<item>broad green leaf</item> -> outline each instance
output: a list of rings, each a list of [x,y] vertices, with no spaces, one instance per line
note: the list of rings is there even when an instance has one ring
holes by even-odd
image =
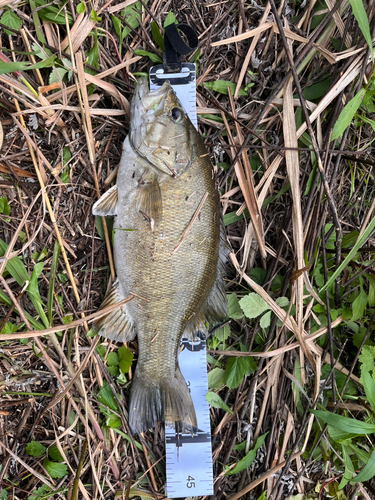
[[[365,345],[362,349],[361,353],[358,358],[359,362],[362,363],[361,369],[361,373],[362,372],[366,371],[371,373],[373,371],[375,362],[375,346],[371,346]]]
[[[175,17],[173,13],[170,11],[169,11],[164,21],[163,27],[169,26],[169,25],[174,23],[177,24],[178,24],[178,22]]]
[[[107,364],[110,366],[118,366],[119,364],[119,357],[117,353],[113,352],[109,352],[107,356]]]
[[[289,307],[289,299],[286,297],[278,297],[275,301],[280,307],[285,308]]]
[[[239,302],[236,293],[235,294],[234,292],[227,296],[228,308],[228,317],[234,319],[242,319],[243,317],[243,313],[239,304]]]
[[[350,124],[355,114],[359,108],[361,104],[366,91],[365,89],[361,89],[345,106],[341,112],[334,126],[331,137],[331,142],[341,136],[346,129]]]
[[[362,318],[364,312],[366,308],[368,301],[368,297],[364,290],[361,288],[360,294],[357,297],[353,302],[352,305],[352,309],[353,313],[351,319],[351,321],[356,321]]]
[[[329,424],[327,431],[329,435],[332,440],[338,443],[342,443],[345,442],[349,443],[351,439],[356,437],[356,434],[351,434],[345,431],[345,432],[330,425]]]
[[[6,490],[4,489],[0,489],[0,500],[6,500],[8,499],[8,495]]]
[[[127,373],[129,370],[131,366],[133,359],[133,353],[128,349],[124,346],[122,346],[118,348],[119,366],[120,370],[124,373]]]
[[[366,229],[358,239],[352,249],[342,263],[332,275],[324,286],[320,289],[319,293],[323,291],[329,287],[346,267],[353,257],[354,257],[358,250],[364,243],[371,234],[375,226],[375,216],[370,222]]]
[[[233,96],[237,85],[232,82],[223,80],[215,80],[217,81],[209,82],[203,82],[203,85],[207,88],[212,91],[218,92],[224,95],[228,95],[228,86]],[[243,89],[239,89],[239,95],[247,95],[247,94]]]
[[[36,441],[32,441],[26,445],[26,453],[31,456],[36,457],[40,457],[45,454],[46,450],[46,448],[40,443]]]
[[[370,49],[372,59],[374,59],[374,56],[369,24],[368,18],[365,10],[363,4],[362,0],[349,0],[355,17],[358,23],[358,25]]]
[[[83,2],[79,3],[76,7],[76,10],[77,14],[80,14],[84,12],[85,10],[85,4]]]
[[[114,411],[118,411],[118,407],[114,396],[111,389],[106,381],[105,380],[102,387],[101,387],[97,396],[97,401],[107,407]]]
[[[324,422],[330,425],[350,434],[363,435],[375,433],[375,425],[364,422],[332,413],[327,411],[317,410],[310,410],[314,415]]]
[[[38,286],[38,281],[37,283],[38,278],[42,272],[44,267],[44,262],[40,262],[34,265],[28,288],[28,292],[33,295],[39,300],[41,301]]]
[[[59,76],[61,80],[63,80],[68,71],[64,68],[56,67],[54,67],[51,72],[49,78],[49,84],[56,83],[60,83]]]
[[[43,466],[47,472],[51,477],[52,478],[56,478],[58,479],[63,477],[68,474],[67,465],[64,463],[58,463],[50,461],[47,457],[46,457],[43,462]]]
[[[5,196],[0,198],[0,213],[5,215],[9,215],[10,211],[10,207],[7,201],[7,199]]]
[[[212,407],[221,409],[228,412],[228,413],[233,414],[233,412],[226,404],[219,395],[213,392],[209,391],[206,395],[205,397],[207,401]]]
[[[34,319],[30,314],[25,311],[23,311],[23,313],[29,322],[30,324],[34,329],[39,330],[43,329],[44,327],[41,323]],[[0,291],[0,301],[7,305],[9,307],[10,307],[14,304],[12,302],[6,294],[1,290]],[[15,311],[18,315],[20,313],[19,312],[16,308]]]
[[[270,307],[265,301],[265,300],[256,293],[250,293],[239,301],[240,306],[242,309],[246,317],[250,319],[255,318],[262,314],[264,312],[270,309]]]
[[[362,379],[367,400],[371,407],[374,412],[375,412],[375,382],[373,378],[371,376],[368,371],[362,370],[362,374],[361,379]]]
[[[225,383],[228,388],[233,389],[238,387],[242,381],[244,376],[248,373],[249,369],[249,363],[246,357],[235,357],[233,356],[228,359],[226,363],[225,370]]]
[[[54,445],[48,449],[48,454],[51,459],[52,460],[56,462],[61,462],[64,460],[61,454],[56,445]]]
[[[373,477],[374,477],[375,473],[375,448],[371,451],[371,455],[368,461],[365,466],[362,470],[351,482],[351,484],[355,484],[359,482],[363,482],[367,481]]]
[[[318,99],[324,95],[328,89],[330,85],[331,81],[331,79],[329,78],[305,88],[303,92],[303,96],[308,100],[313,100]]]
[[[142,6],[139,1],[133,4],[132,4],[125,8],[125,13],[124,18],[127,23],[131,28],[125,26],[122,32],[122,40],[134,29],[135,29],[139,26],[139,22],[141,17]]]
[[[112,377],[116,377],[119,373],[119,369],[118,366],[113,365],[109,365],[108,364],[107,369],[109,373]]]
[[[230,337],[231,333],[228,323],[221,328],[215,331],[214,336],[214,337],[218,339],[219,341],[224,342]]]
[[[217,390],[222,389],[225,383],[225,371],[221,368],[216,367],[211,370],[208,374],[208,388],[210,389]]]
[[[7,321],[3,327],[0,333],[1,334],[11,334],[16,332],[24,326],[24,323],[20,324],[14,324],[9,321]]]
[[[149,58],[153,63],[162,63],[162,59],[156,54],[140,49],[137,49],[133,52],[137,55],[141,56],[145,56]]]
[[[42,485],[42,486],[34,490],[31,495],[28,496],[28,500],[42,500],[53,497],[54,496],[54,492],[45,484]]]
[[[0,23],[1,23],[10,28],[14,30],[18,31],[21,26],[22,23],[20,19],[11,9],[5,11],[2,15],[0,19]],[[10,31],[5,29],[4,29],[4,32],[8,35],[10,35],[15,34]]]
[[[268,311],[261,317],[260,322],[260,327],[265,329],[269,327],[271,322],[271,311]]]
[[[259,436],[252,450],[251,450],[246,454],[244,458],[240,460],[234,468],[226,473],[227,476],[236,474],[249,467],[253,462],[256,456],[257,451],[263,444],[268,432],[260,436]]]
[[[57,5],[51,3],[45,0],[36,0],[35,3],[37,7],[43,7],[42,9],[38,10],[38,14],[41,19],[52,23],[64,25],[66,24],[65,18],[65,14],[61,4]],[[67,12],[68,22],[70,26],[73,24],[73,18],[70,12]]]
[[[155,22],[151,22],[151,29],[152,37],[154,41],[162,50],[164,53],[164,40],[162,35],[161,35],[159,27],[157,23]]]

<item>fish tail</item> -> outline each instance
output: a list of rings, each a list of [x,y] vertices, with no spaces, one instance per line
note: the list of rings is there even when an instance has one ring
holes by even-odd
[[[194,432],[197,428],[197,421],[193,403],[186,383],[178,366],[173,378],[166,380],[162,380],[158,385],[156,381],[146,383],[144,377],[138,376],[136,371],[132,384],[129,405],[129,426],[132,434],[138,434],[154,427],[158,421],[165,421],[166,425],[177,428],[181,432]]]

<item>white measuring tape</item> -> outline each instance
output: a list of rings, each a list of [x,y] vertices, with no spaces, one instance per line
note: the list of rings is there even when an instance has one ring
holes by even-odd
[[[183,349],[179,356],[179,366],[189,388],[196,413],[198,426],[198,431],[193,434],[178,433],[170,428],[165,427],[166,453],[166,491],[169,498],[213,495],[213,477],[211,436],[209,406],[205,398],[208,389],[206,359],[206,339],[197,337],[194,341],[182,339],[182,344]],[[154,90],[168,80],[171,84],[185,111],[197,129],[196,100],[196,79],[195,64],[189,63],[182,63],[181,73],[171,73],[165,74],[162,65],[155,66],[150,69],[150,91]]]

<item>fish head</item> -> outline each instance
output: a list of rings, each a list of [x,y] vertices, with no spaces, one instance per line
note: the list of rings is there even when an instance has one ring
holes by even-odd
[[[158,170],[173,177],[177,177],[187,170],[195,157],[194,144],[195,129],[185,112],[173,89],[168,81],[150,93],[146,77],[141,77],[137,84],[131,106],[130,135],[130,141],[133,148],[139,155],[146,159]]]

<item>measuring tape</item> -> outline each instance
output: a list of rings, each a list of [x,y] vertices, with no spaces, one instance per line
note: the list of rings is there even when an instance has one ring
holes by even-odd
[[[209,409],[205,396],[208,390],[206,359],[206,343],[204,335],[198,333],[194,341],[183,338],[181,343],[182,349],[179,355],[179,366],[189,388],[196,413],[198,426],[198,431],[193,434],[179,433],[170,428],[165,427],[166,455],[166,489],[168,498],[213,495],[213,477],[212,458],[211,435]],[[168,80],[171,84],[185,111],[197,129],[196,100],[196,79],[195,64],[182,62],[181,73],[164,73],[163,66],[159,65],[150,68],[150,91],[154,90]]]

